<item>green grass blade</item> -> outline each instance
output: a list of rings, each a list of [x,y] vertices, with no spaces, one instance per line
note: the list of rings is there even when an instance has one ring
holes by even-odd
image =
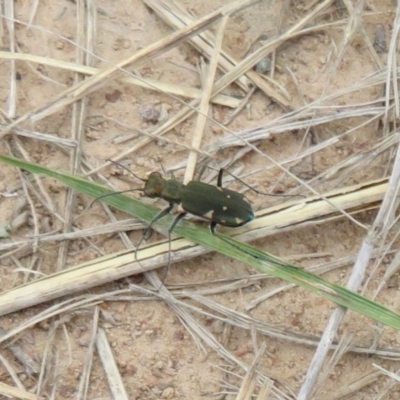
[[[230,237],[220,234],[212,235],[209,230],[197,224],[183,220],[174,228],[174,233],[196,243],[246,263],[261,271],[298,285],[336,303],[394,328],[400,330],[400,315],[367,298],[338,285],[329,282],[292,264],[285,262],[274,256],[260,251],[253,247],[237,241]],[[77,176],[48,169],[40,165],[5,156],[0,156],[0,160],[33,173],[45,175],[56,179],[68,186],[92,197],[97,198],[113,192],[112,190]],[[113,194],[113,196],[108,196],[101,199],[105,203],[149,223],[160,210],[156,207],[145,204],[138,200],[122,194]],[[155,223],[161,231],[167,232],[168,228],[174,219],[174,215],[167,215]]]

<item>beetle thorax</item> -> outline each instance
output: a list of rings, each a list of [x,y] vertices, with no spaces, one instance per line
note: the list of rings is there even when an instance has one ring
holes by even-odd
[[[174,179],[165,180],[159,172],[152,172],[149,176],[144,189],[144,193],[147,197],[154,198],[161,198],[171,203],[180,203],[181,193],[184,186],[182,183]]]

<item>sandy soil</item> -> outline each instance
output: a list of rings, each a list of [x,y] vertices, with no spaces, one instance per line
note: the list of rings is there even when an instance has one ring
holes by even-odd
[[[104,329],[123,380],[129,399],[235,399],[246,371],[205,346],[207,354],[202,351],[171,308],[165,302],[124,299],[116,295],[100,304],[100,327]],[[344,47],[345,29],[340,25],[285,41],[277,50],[274,78],[290,96],[286,110],[258,89],[229,126],[234,133],[265,125],[319,98],[349,87],[380,69],[367,46],[365,38],[369,39],[383,68],[386,64],[396,11],[393,1],[370,0],[363,11],[362,27]],[[335,305],[301,288],[289,288],[269,298],[250,311],[246,311],[247,305],[265,293],[287,285],[278,279],[268,278],[246,285],[241,289],[208,296],[212,301],[280,328],[286,329],[288,338],[276,338],[225,324],[213,317],[191,312],[243,365],[251,365],[257,348],[265,341],[266,349],[257,369],[271,379],[275,389],[266,398],[296,398],[316,348],[290,340],[294,332],[320,337]],[[250,151],[232,165],[247,182],[264,191],[290,191],[299,185],[269,162],[262,154],[282,162],[331,139],[331,144],[297,162],[285,164],[298,178],[308,181],[355,154],[370,151],[383,135],[381,123],[373,122],[360,127],[367,117],[357,116],[302,129],[293,128],[254,142],[260,152]],[[144,138],[141,131],[155,129],[163,121],[149,119],[146,113],[163,110],[171,117],[184,107],[180,99],[113,80],[89,96],[83,119],[82,155],[93,166],[100,166]],[[85,360],[90,350],[94,309],[84,307],[35,324],[12,338],[22,351],[39,365],[45,360],[40,392],[43,397],[60,399],[76,399]],[[93,40],[92,67],[103,68],[115,64],[171,33],[171,29],[140,0],[96,1],[96,35]],[[18,52],[69,62],[77,62],[78,16],[79,1],[40,1],[34,13],[34,1],[14,1],[14,44]],[[358,253],[366,231],[348,219],[343,218],[285,231],[251,243],[256,247],[308,267],[353,257]],[[12,70],[8,59],[0,63],[2,80],[0,84],[2,119],[19,117],[45,104],[74,83],[75,75],[70,71],[34,62],[16,61],[16,113],[10,110]],[[282,33],[313,10],[315,1],[291,1],[282,15],[282,2],[262,1],[232,16],[227,24],[223,44],[238,61],[260,45],[259,36],[276,36],[280,15]],[[182,167],[187,159],[195,122],[194,116],[167,134],[168,143],[160,138],[121,160],[143,178],[149,171]],[[40,243],[36,252],[30,247],[0,259],[2,291],[7,290],[57,270],[60,257],[60,242]],[[243,279],[258,273],[245,265],[217,253],[171,265],[165,284],[172,287],[226,279]],[[192,87],[202,87],[197,66],[201,54],[185,43],[142,65],[127,69],[146,78]],[[0,243],[22,240],[35,233],[34,221],[16,169],[2,164],[0,171],[0,226],[4,226],[26,211],[25,220]],[[319,388],[318,399],[333,399],[335,394],[374,369],[374,362],[395,372],[400,364],[377,357],[349,352],[343,355]],[[0,142],[0,153],[21,156],[21,145],[30,160],[65,171],[70,170],[70,149],[30,137],[8,137]],[[351,341],[358,345],[399,347],[400,335],[391,328],[378,328],[370,321],[348,313],[338,332],[355,334]],[[125,249],[117,234],[69,241],[64,268]],[[324,176],[313,186],[322,191],[380,178],[390,173],[390,155],[386,154],[345,175],[328,179]],[[68,106],[48,118],[22,123],[20,128],[75,140],[74,126],[80,108]],[[1,352],[0,374],[2,382],[16,386],[8,371],[14,370],[24,389],[35,393],[40,374],[31,372],[6,346]],[[99,203],[83,213],[92,200],[79,194],[74,213],[73,226],[81,229],[105,224],[109,220]],[[104,368],[95,349],[87,399],[112,399]],[[374,399],[388,387],[384,399],[399,399],[398,386],[382,376],[347,398],[352,399]],[[383,85],[361,89],[331,101],[333,114],[345,105],[367,103],[382,96]],[[3,316],[0,325],[3,330],[12,329],[57,303],[60,299]],[[62,230],[64,225],[52,213],[40,206],[34,191],[28,189],[39,216],[37,228],[41,234]],[[132,276],[75,295],[90,295],[127,289],[132,282],[148,287],[145,277]],[[219,0],[198,2],[187,0],[180,3],[197,18],[229,2]],[[67,192],[63,185],[45,178],[44,184],[58,211],[62,216]],[[316,21],[325,24],[347,19],[348,13],[342,2],[334,2]],[[399,288],[395,283],[379,293],[377,300],[393,310],[399,310]],[[211,122],[206,128],[202,149],[232,135]],[[345,285],[350,274],[353,258],[339,268],[323,275],[325,279]],[[383,258],[364,292],[371,297],[391,258]],[[117,167],[109,167],[102,171],[121,191],[130,187]],[[212,165],[217,167],[234,156],[240,147],[229,147],[215,153]],[[210,115],[221,124],[234,112],[231,108],[215,104]],[[11,35],[3,4],[2,49],[10,51]],[[246,192],[256,209],[281,201]],[[368,226],[375,220],[376,209],[357,215],[357,220]],[[242,99],[246,95],[237,85],[230,85],[223,93]],[[138,243],[143,230],[128,232],[133,244]],[[208,309],[193,300],[183,300],[189,304]],[[174,173],[181,180],[185,172],[182,168]],[[161,235],[154,234],[147,242],[162,239]],[[82,38],[81,48],[89,47]],[[127,217],[116,213],[118,220]],[[236,182],[231,188],[241,189]],[[17,191],[18,197],[7,196]]]

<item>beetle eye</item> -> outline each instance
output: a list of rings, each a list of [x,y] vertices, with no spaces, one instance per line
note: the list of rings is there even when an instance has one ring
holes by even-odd
[[[156,197],[156,193],[153,186],[153,188],[146,187],[144,190],[145,197],[146,196],[152,198]]]

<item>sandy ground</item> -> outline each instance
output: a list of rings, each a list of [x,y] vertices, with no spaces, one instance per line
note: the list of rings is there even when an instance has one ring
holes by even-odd
[[[165,302],[123,299],[117,296],[100,304],[100,327],[104,329],[123,380],[129,399],[235,399],[246,371],[237,364],[230,363],[205,345],[206,353],[201,350],[174,312]],[[229,126],[234,133],[263,126],[323,96],[348,88],[386,65],[396,11],[395,2],[372,0],[365,4],[362,22],[363,31],[357,31],[346,47],[344,25],[333,26],[286,41],[276,50],[274,78],[290,96],[286,110],[258,89]],[[257,367],[262,374],[271,378],[274,388],[265,399],[296,398],[316,348],[290,339],[295,332],[319,338],[335,305],[303,289],[292,287],[273,295],[250,311],[246,311],[248,304],[264,294],[287,285],[276,278],[260,279],[240,289],[208,296],[212,301],[288,331],[286,337],[278,338],[222,323],[211,315],[191,312],[243,365],[252,365],[257,348],[265,341],[266,350]],[[281,163],[321,143],[330,143],[311,155],[285,165],[300,179],[307,181],[322,174],[312,186],[322,191],[377,179],[390,174],[390,154],[385,154],[344,175],[327,180],[323,173],[355,153],[368,153],[382,137],[382,125],[377,121],[361,126],[367,117],[355,116],[304,129],[295,128],[252,142],[260,152],[249,151],[230,168],[260,190],[289,192],[299,184],[268,162],[263,153]],[[43,398],[75,399],[90,344],[94,307],[83,308],[37,323],[11,339],[44,370],[32,374],[7,346],[1,350],[0,380],[14,387],[19,378],[23,389],[35,393],[39,381]],[[94,167],[133,146],[144,137],[141,131],[153,130],[162,123],[163,113],[171,117],[183,108],[182,99],[119,82],[112,81],[89,95],[83,119],[82,155]],[[32,1],[14,1],[15,25],[13,34],[2,10],[2,49],[9,52],[12,33],[16,52],[76,63],[80,1],[39,1],[36,11]],[[323,275],[328,280],[345,285],[366,231],[348,219],[340,218],[285,231],[253,242],[254,246],[307,267],[350,258],[339,268]],[[92,40],[92,67],[103,68],[115,64],[171,33],[171,29],[140,0],[95,1],[96,36]],[[262,1],[232,16],[227,24],[223,44],[238,61],[260,45],[260,35],[270,38],[291,27],[313,10],[315,0],[289,2]],[[70,71],[34,62],[16,61],[15,113],[10,108],[12,72],[9,59],[0,63],[2,80],[0,84],[2,119],[19,117],[45,104],[74,83],[75,75]],[[167,141],[155,140],[121,160],[138,175],[144,178],[149,171],[182,167],[187,159],[195,122],[194,116],[166,134]],[[166,286],[186,287],[190,284],[245,278],[256,275],[258,271],[218,254],[209,255],[171,265],[166,280]],[[140,66],[127,69],[143,77],[191,87],[201,88],[198,67],[200,53],[185,43]],[[60,242],[39,244],[37,252],[21,250],[0,260],[2,291],[58,270]],[[21,187],[17,170],[2,164],[0,171],[0,225],[4,226],[26,210],[25,220],[0,243],[22,240],[35,233],[31,210]],[[332,399],[342,389],[374,370],[374,362],[395,372],[400,364],[377,357],[347,352],[337,363],[321,382],[317,399]],[[19,142],[9,137],[1,139],[0,153],[21,156],[21,145],[30,160],[65,171],[70,170],[69,149],[30,137],[18,136]],[[338,339],[345,332],[354,334],[351,342],[358,345],[399,347],[400,335],[391,328],[378,328],[370,321],[348,313],[339,330]],[[115,233],[86,239],[76,239],[69,242],[64,268],[124,249],[123,243]],[[69,139],[76,139],[74,126],[80,109],[68,106],[49,117],[20,124],[21,128]],[[75,209],[73,226],[81,229],[104,224],[109,221],[100,204],[83,213],[92,200],[79,194]],[[87,394],[88,399],[113,398],[98,354],[95,349]],[[376,399],[381,392],[384,399],[399,399],[398,385],[382,376],[347,399]],[[367,103],[383,95],[381,86],[367,87],[327,103],[335,114],[343,106]],[[1,330],[12,329],[57,303],[60,299],[3,316],[0,321]],[[134,276],[92,289],[79,295],[92,295],[126,289],[132,281],[148,287],[145,277]],[[64,229],[62,223],[49,211],[39,206],[37,226],[40,234]],[[197,18],[229,2],[219,0],[198,2],[187,0],[180,4]],[[43,180],[58,213],[63,214],[66,191],[63,185],[53,180]],[[348,14],[343,2],[334,2],[316,21],[327,24],[346,19]],[[206,127],[202,150],[232,135],[211,122]],[[399,309],[399,286],[395,283],[379,293],[377,300],[393,310]],[[390,258],[385,256],[363,292],[370,297],[378,285]],[[237,154],[241,147],[227,147],[215,153],[211,164],[217,167]],[[131,185],[119,177],[121,170],[113,166],[101,171],[122,191]],[[256,210],[284,200],[246,192]],[[214,105],[209,116],[222,123],[234,112],[230,107]],[[374,208],[355,217],[363,224],[370,225],[377,214]],[[223,93],[242,99],[246,94],[236,85],[230,85]],[[137,243],[143,231],[128,232],[133,244]],[[365,37],[371,42],[381,68],[368,49]],[[29,189],[34,206],[39,205],[35,192]],[[185,300],[187,304],[208,309],[194,300]],[[183,179],[183,168],[174,172],[178,179]],[[147,242],[163,238],[155,233]],[[10,369],[17,373],[14,381],[10,375]],[[240,189],[242,185],[235,183],[231,188]],[[116,213],[118,219],[127,218],[121,213]],[[89,45],[81,38],[81,48]],[[6,196],[17,191],[18,197]],[[134,188],[140,184],[132,178]]]

